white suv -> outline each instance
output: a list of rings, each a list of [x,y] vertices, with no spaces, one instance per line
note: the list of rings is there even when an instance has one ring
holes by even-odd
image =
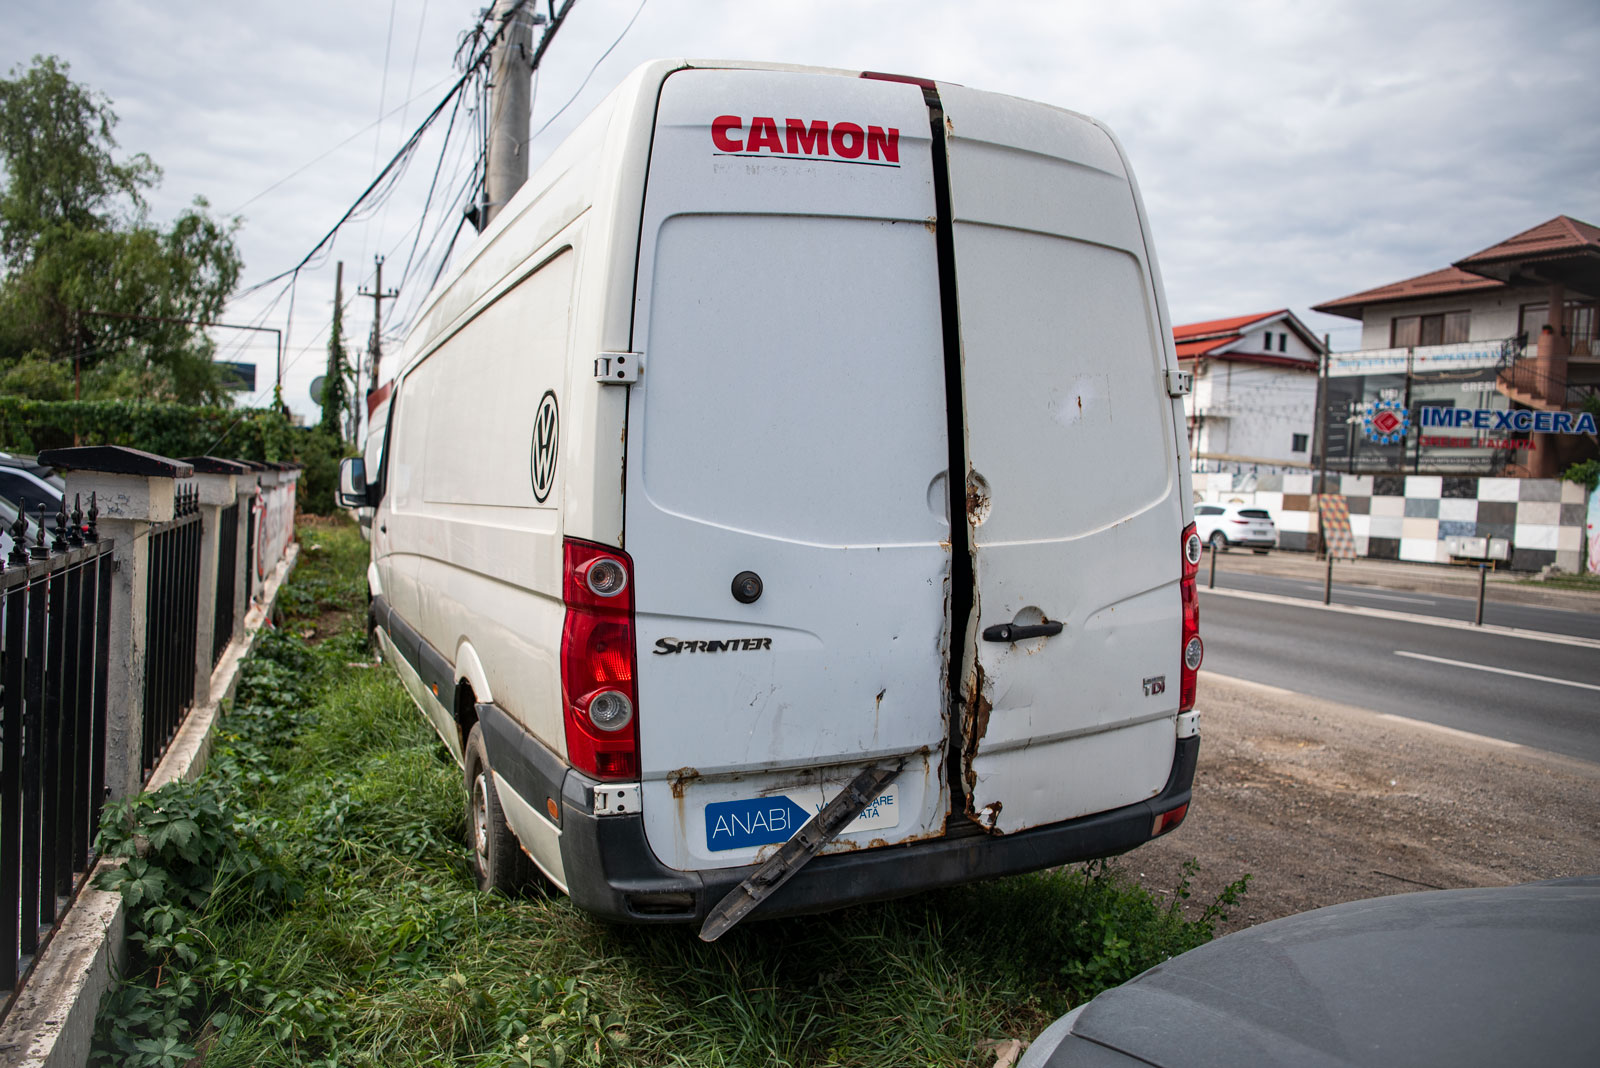
[[[1277,546],[1277,532],[1269,512],[1263,508],[1233,504],[1197,504],[1194,511],[1199,537],[1215,551],[1224,551],[1235,546],[1249,547],[1261,554]]]

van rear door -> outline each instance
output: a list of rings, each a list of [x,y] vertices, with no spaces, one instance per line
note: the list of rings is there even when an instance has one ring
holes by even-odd
[[[967,519],[975,576],[976,626],[963,668],[964,766],[969,815],[1002,834],[1114,808],[1159,793],[1171,769],[1179,688],[1181,491],[1175,407],[1165,388],[1162,316],[1138,201],[1118,148],[1106,130],[1080,116],[1036,103],[940,84],[946,132],[966,415]],[[1006,626],[1063,624],[1056,635],[1010,642]]]
[[[629,388],[624,545],[634,564],[643,814],[649,843],[663,862],[683,870],[747,864],[775,848],[869,761],[909,756],[899,780],[829,848],[850,849],[942,833],[948,797],[941,761],[946,735],[946,605],[949,574],[946,405],[929,120],[917,86],[792,72],[684,70],[667,77],[660,95],[642,225],[632,345],[642,354],[640,380]],[[760,598],[741,601],[733,581],[746,571],[760,577]]]

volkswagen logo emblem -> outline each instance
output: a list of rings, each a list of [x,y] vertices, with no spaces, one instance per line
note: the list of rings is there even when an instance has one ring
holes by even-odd
[[[534,421],[531,466],[532,487],[536,500],[541,503],[546,501],[553,488],[557,463],[559,432],[558,405],[554,392],[547,390],[541,399]]]

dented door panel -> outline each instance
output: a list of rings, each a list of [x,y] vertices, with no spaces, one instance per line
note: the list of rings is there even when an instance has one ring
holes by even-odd
[[[989,830],[1007,833],[1117,807],[1158,794],[1171,768],[1181,626],[1178,537],[1181,526],[1181,484],[1173,462],[1177,430],[1163,382],[1164,359],[1157,286],[1149,266],[1137,202],[1114,141],[1093,122],[1055,108],[940,86],[946,119],[966,423],[967,521],[975,584],[973,633],[961,674],[962,778],[968,814]],[[983,640],[986,628],[1060,622],[1061,633],[1012,643]]]

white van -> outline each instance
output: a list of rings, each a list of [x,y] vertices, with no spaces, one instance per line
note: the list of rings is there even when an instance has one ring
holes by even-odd
[[[466,771],[480,884],[512,890],[537,871],[594,913],[637,922],[698,922],[741,893],[766,916],[809,911],[1123,852],[1177,825],[1186,811],[1196,759],[1197,563],[1178,365],[1141,201],[1119,143],[1096,121],[1050,106],[921,79],[753,64],[656,61],[639,68],[549,157],[431,298],[399,361],[377,470],[352,460],[343,476],[346,503],[373,505],[371,609],[380,647]]]

